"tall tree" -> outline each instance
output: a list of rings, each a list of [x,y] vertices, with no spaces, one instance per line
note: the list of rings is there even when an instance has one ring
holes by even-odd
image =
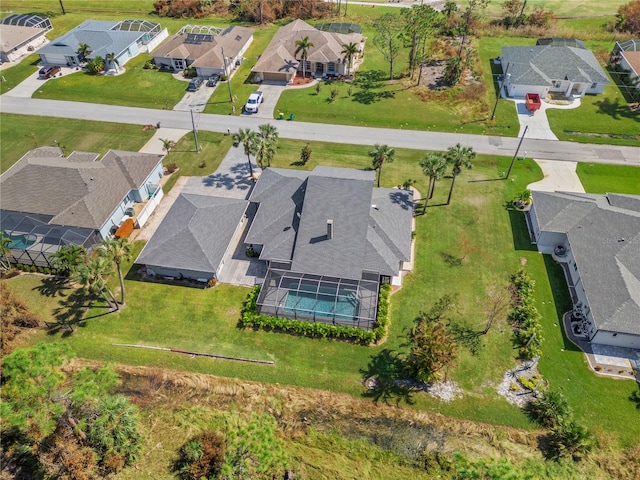
[[[303,78],[306,78],[306,66],[309,50],[315,46],[310,40],[308,36],[307,36],[295,41],[296,50],[295,51],[295,55],[300,55],[301,60],[303,69]]]
[[[459,142],[454,146],[448,148],[446,155],[447,164],[451,165],[452,177],[451,185],[446,204],[449,206],[456,178],[461,173],[462,168],[471,169],[473,165],[472,160],[476,158],[476,154],[472,147],[463,147]]]
[[[353,61],[353,58],[358,55],[359,51],[358,43],[353,42],[349,42],[351,43],[341,45],[343,48],[341,52],[343,56],[343,61],[347,67],[347,77],[348,75],[350,78]]]
[[[402,45],[401,33],[404,26],[404,23],[398,15],[386,13],[376,19],[373,26],[375,33],[373,40],[374,44],[389,64],[389,80],[393,80],[393,69],[394,63],[398,56]]]
[[[118,239],[104,239],[98,248],[98,254],[115,262],[119,278],[121,295],[120,305],[124,305],[125,301],[125,289],[121,263],[131,258],[132,245],[127,238],[120,238]]]
[[[110,308],[115,310],[119,309],[118,303],[108,286],[108,276],[113,272],[113,265],[112,261],[104,257],[98,256],[91,257],[84,263],[78,266],[72,274],[72,279],[93,295],[101,295],[105,300]]]
[[[382,167],[384,163],[393,163],[395,154],[395,149],[390,147],[385,144],[375,144],[373,149],[368,152],[368,154],[372,159],[373,168],[377,171],[378,175],[377,183],[377,187],[380,187],[380,182]]]
[[[116,73],[118,72],[119,61],[115,53],[113,52],[105,55],[106,65],[105,69],[107,69],[111,67],[115,67]]]
[[[435,187],[435,182],[441,178],[445,171],[447,163],[444,154],[440,152],[429,152],[420,162],[420,166],[424,174],[429,177],[429,184],[427,193],[424,200],[423,213],[426,213],[427,204],[429,199],[432,197]]]
[[[489,3],[490,0],[468,0],[468,5],[464,15],[464,23],[462,37],[460,44],[459,51],[457,56],[461,58],[466,38],[469,34],[470,28],[472,21],[479,17]]]
[[[451,16],[458,11],[458,7],[455,1],[451,0],[447,0],[449,1],[446,1],[443,7],[442,12],[446,17],[450,17]]]
[[[278,132],[276,127],[270,124],[259,125],[259,130],[257,135],[258,139],[258,146],[256,155],[256,159],[261,169],[265,169],[265,165],[269,167],[271,166],[271,162],[277,151]]]
[[[243,146],[245,155],[247,155],[250,177],[253,178],[253,170],[251,160],[251,155],[257,153],[258,147],[258,137],[257,132],[253,131],[249,128],[244,129],[239,129],[239,131],[233,135],[233,147]]]
[[[437,28],[444,24],[444,16],[429,5],[415,5],[410,8],[404,8],[400,10],[405,23],[403,31],[403,37],[405,45],[409,47],[409,68],[412,76],[417,64],[425,60],[426,52],[426,43],[428,38],[433,32]]]
[[[85,261],[86,255],[86,251],[84,247],[79,245],[69,244],[60,247],[59,250],[50,256],[50,262],[52,267],[56,269],[60,273],[67,276],[71,274],[77,267]]]
[[[0,231],[0,271],[8,271],[11,267],[9,257],[11,255],[11,251],[10,246],[12,242],[12,238],[7,235],[4,232]]]

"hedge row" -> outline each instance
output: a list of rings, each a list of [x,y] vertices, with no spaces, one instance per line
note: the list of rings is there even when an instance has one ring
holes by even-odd
[[[58,274],[57,270],[53,268],[40,266],[30,265],[18,263],[11,266],[17,269],[26,272],[30,272],[56,275]]]
[[[541,354],[542,332],[542,328],[540,323],[541,317],[535,305],[534,292],[535,283],[522,268],[511,276],[510,281],[514,288],[513,308],[510,313],[509,318],[514,328],[514,343],[519,347],[519,356],[524,359],[530,359]]]
[[[260,286],[255,286],[243,303],[241,315],[241,323],[242,327],[276,331],[316,338],[333,338],[347,340],[366,345],[377,341],[384,337],[389,320],[389,297],[391,289],[389,285],[382,285],[380,289],[378,308],[378,321],[376,327],[372,330],[363,330],[358,328],[332,325],[319,322],[315,323],[299,320],[258,314],[256,302],[260,291]]]

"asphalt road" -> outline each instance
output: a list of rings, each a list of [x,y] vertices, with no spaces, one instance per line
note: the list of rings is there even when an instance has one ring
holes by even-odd
[[[515,153],[519,138],[505,137],[362,127],[272,120],[282,138],[365,145],[384,143],[394,147],[424,150],[444,150],[457,143],[473,147],[477,153],[494,155],[511,156]],[[138,108],[87,103],[12,97],[4,95],[0,99],[0,112],[51,117],[80,119],[144,125],[161,122],[163,127],[191,130],[190,112]],[[520,158],[526,150],[527,157],[543,160],[622,164],[640,166],[640,146],[634,147],[588,144],[548,140],[529,139],[525,138],[519,153]],[[227,129],[235,132],[240,128],[257,128],[265,119],[243,116],[196,114],[196,123],[199,130],[227,133]]]

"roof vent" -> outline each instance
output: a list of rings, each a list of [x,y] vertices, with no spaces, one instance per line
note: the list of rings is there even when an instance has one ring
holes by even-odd
[[[334,230],[333,221],[332,219],[328,219],[327,222],[327,239],[331,239],[333,238]]]
[[[379,210],[379,206],[376,204],[372,204],[371,207],[372,208],[376,210]]]

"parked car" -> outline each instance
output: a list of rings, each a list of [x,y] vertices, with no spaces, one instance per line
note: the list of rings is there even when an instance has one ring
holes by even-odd
[[[42,67],[39,71],[39,76],[42,78],[49,78],[54,76],[60,72],[62,67],[58,66],[44,66],[46,67]]]
[[[220,79],[220,75],[214,74],[209,77],[206,85],[209,87],[215,87],[219,81]]]
[[[203,83],[203,79],[197,77],[195,78],[194,78],[189,82],[188,91],[193,92],[197,91],[202,85]]]
[[[254,91],[249,97],[247,102],[244,107],[245,113],[257,113],[260,105],[264,100],[263,93],[260,91]]]

